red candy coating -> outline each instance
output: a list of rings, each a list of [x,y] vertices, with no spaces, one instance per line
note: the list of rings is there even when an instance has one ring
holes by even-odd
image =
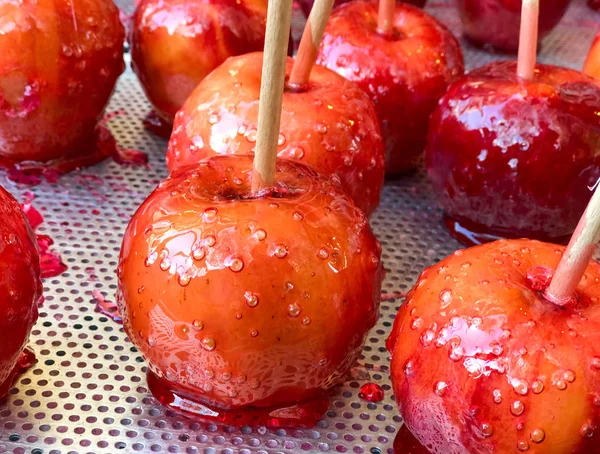
[[[152,385],[159,398],[170,404],[174,394],[200,405],[223,410],[262,409],[272,414],[273,409],[322,399],[326,390],[343,380],[361,352],[365,336],[377,319],[382,272],[380,246],[370,230],[366,217],[332,179],[316,174],[310,167],[287,160],[278,161],[275,188],[255,194],[250,194],[251,156],[218,156],[173,173],[140,207],[125,232],[118,274],[121,294],[119,302],[127,333],[149,362]],[[288,412],[274,413],[285,419]],[[171,391],[164,392],[165,382]]]
[[[457,2],[463,25],[464,34],[477,46],[486,47],[500,51],[516,53],[518,49],[522,0],[458,0]],[[539,21],[539,40],[543,38],[558,24],[572,0],[541,0],[540,4]]]
[[[3,338],[0,344],[0,397],[6,393],[11,384],[14,370],[28,340],[31,329],[38,316],[37,305],[41,295],[42,289],[40,278],[40,266],[35,237],[22,212],[19,205],[12,196],[0,187],[0,251],[0,330],[3,334]]]
[[[303,90],[294,90],[288,87],[284,93],[278,152],[279,157],[293,159],[309,165],[322,174],[338,176],[347,192],[369,216],[378,205],[384,176],[384,154],[380,126],[373,106],[367,95],[354,84],[326,68],[314,66],[308,86]],[[217,154],[252,153],[255,147],[263,53],[254,53],[230,59],[218,68],[196,88],[176,117],[167,155],[167,163],[171,171]],[[293,60],[288,58],[287,73],[291,71]]]
[[[519,81],[516,76],[516,61],[491,64],[475,70],[451,86],[431,118],[427,149],[425,155],[427,169],[452,228],[477,233],[469,239],[456,235],[467,243],[486,241],[487,234],[503,237],[528,237],[556,242],[564,242],[573,230],[591,195],[588,187],[593,186],[600,175],[600,116],[600,84],[576,71],[538,64],[534,81]]]
[[[600,452],[600,332],[600,264],[591,261],[577,290],[576,301],[563,308],[544,300],[537,289],[531,287],[528,275],[531,269],[555,269],[565,247],[529,240],[504,240],[459,251],[424,271],[398,313],[387,345],[392,355],[391,369],[394,392],[405,423],[418,440],[433,453],[511,453],[515,452],[592,454]]]
[[[32,161],[46,161],[59,158],[77,158],[95,151],[95,127],[113,91],[116,80],[124,69],[123,52],[124,30],[119,18],[118,10],[111,0],[80,0],[75,7],[69,0],[26,0],[19,2],[0,0],[0,16],[2,20],[0,39],[0,161],[9,162]]]
[[[429,116],[450,83],[464,73],[463,57],[458,42],[446,27],[422,10],[406,4],[397,4],[394,17],[395,35],[390,37],[380,35],[377,31],[377,4],[365,1],[355,1],[337,8],[331,15],[321,44],[317,62],[335,71],[349,80],[357,83],[374,101],[377,114],[382,124],[383,135],[386,140],[386,174],[397,174],[414,168],[423,151],[426,139]]]
[[[132,65],[150,101],[159,115],[167,124],[171,124],[174,116],[197,85],[213,70],[231,56],[262,50],[264,44],[267,4],[265,0],[144,0],[139,5],[133,17],[133,29],[131,43]]]

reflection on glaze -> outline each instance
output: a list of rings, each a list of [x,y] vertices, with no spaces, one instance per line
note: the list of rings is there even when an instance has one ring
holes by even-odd
[[[28,340],[30,331],[38,316],[37,304],[41,297],[42,289],[40,278],[40,262],[35,243],[35,237],[31,229],[28,225],[19,205],[10,194],[0,187],[0,252],[0,330],[3,334],[3,338],[0,344],[0,398],[7,392],[16,374],[27,365],[18,362]]]
[[[535,79],[530,82],[516,81],[516,62],[494,63],[473,71],[463,79],[452,85],[431,118],[427,149],[425,155],[427,170],[449,219],[447,224],[462,241],[470,237],[476,241],[487,241],[486,236],[526,237],[563,242],[573,230],[591,195],[588,186],[593,186],[600,175],[600,85],[576,71],[538,64]]]
[[[518,48],[522,0],[458,0],[458,8],[462,21],[464,34],[474,45],[492,50],[516,53]],[[538,30],[539,40],[543,39],[556,25],[562,18],[572,0],[542,0],[540,4],[539,25]]]
[[[133,32],[131,36],[132,65],[152,105],[164,123],[171,124],[176,113],[199,82],[229,57],[262,50],[264,45],[267,0],[142,0],[133,17]],[[167,129],[163,127],[158,131],[162,134]]]
[[[357,86],[325,68],[316,65],[312,71],[308,87],[298,90],[287,88],[284,94],[279,140],[279,157],[290,158],[311,166],[324,175],[337,175],[348,193],[369,216],[377,207],[384,176],[384,161],[383,140],[374,107],[366,95]],[[262,53],[253,53],[228,60],[202,82],[177,114],[167,156],[167,162],[171,170],[217,154],[251,153],[255,148],[262,61]],[[287,62],[287,74],[291,71],[293,61],[290,57]]]
[[[93,151],[94,130],[114,88],[116,80],[124,69],[123,52],[124,31],[119,19],[118,8],[109,0],[79,0],[75,9],[69,0],[44,0],[22,3],[0,0],[0,146],[1,165],[26,161],[42,162],[59,159],[78,159]]]
[[[333,12],[327,26],[320,48],[317,62],[335,71],[347,79],[357,83],[374,101],[377,114],[382,124],[383,135],[386,141],[386,172],[393,175],[414,168],[423,151],[427,130],[428,118],[449,84],[462,75],[464,70],[463,59],[459,44],[446,27],[420,9],[404,4],[397,4],[394,19],[396,34],[390,38],[377,33],[377,4],[365,1],[355,1],[342,6]]]
[[[436,453],[502,453],[524,451],[551,453],[600,453],[600,439],[594,432],[600,417],[600,264],[591,262],[573,300],[564,308],[559,308],[540,297],[564,251],[565,247],[529,240],[503,240],[458,252],[424,271],[399,311],[387,346],[392,354],[392,379],[395,393],[404,421],[420,442]]]
[[[361,351],[367,331],[374,325],[378,312],[381,279],[380,246],[372,234],[365,216],[330,178],[318,176],[309,167],[289,161],[279,160],[275,187],[254,196],[250,192],[251,156],[219,156],[182,170],[160,184],[134,216],[125,234],[119,269],[120,294],[118,299],[128,335],[148,360],[151,373],[148,378],[157,397],[179,411],[190,411],[189,402],[198,402],[198,407],[231,410],[259,407],[270,413],[274,409],[322,398],[323,392],[343,379]],[[284,422],[288,413],[282,410],[279,414]],[[185,408],[176,403],[185,397]],[[315,424],[316,419],[304,423]]]

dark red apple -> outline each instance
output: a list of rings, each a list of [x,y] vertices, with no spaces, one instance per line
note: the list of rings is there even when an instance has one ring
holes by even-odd
[[[600,32],[594,40],[591,47],[585,62],[583,70],[584,74],[588,75],[597,79],[600,79]]]
[[[359,87],[328,69],[314,65],[308,85],[302,89],[287,88],[284,93],[278,152],[279,157],[288,158],[311,165],[321,174],[338,176],[347,192],[369,216],[377,207],[384,178],[384,146],[378,119],[371,101]],[[192,93],[176,117],[167,155],[168,166],[172,170],[218,154],[253,153],[255,146],[263,53],[254,53],[230,59],[210,74]],[[291,70],[293,61],[290,57],[287,62],[287,75]]]
[[[462,21],[464,35],[477,46],[510,53],[516,53],[518,49],[522,0],[458,0],[457,4]],[[572,0],[544,0],[540,2],[539,21],[539,40],[543,38],[556,26],[563,16]]]
[[[328,389],[342,381],[359,356],[367,333],[377,320],[382,272],[379,244],[371,232],[367,219],[333,179],[316,174],[310,167],[288,160],[278,161],[274,187],[253,194],[250,190],[252,156],[217,156],[175,172],[161,184],[136,212],[125,234],[119,268],[120,304],[127,333],[149,362],[149,385],[156,397],[174,410],[235,425],[312,426],[329,407]]]
[[[264,45],[267,4],[267,0],[143,0],[134,12],[131,42],[132,65],[152,105],[169,130],[176,112],[181,108],[188,96],[203,79],[229,57],[262,50]]]
[[[541,297],[564,251],[565,247],[529,240],[502,240],[497,242],[459,251],[424,271],[398,312],[387,346],[392,355],[391,370],[394,391],[404,422],[418,440],[433,453],[464,454],[475,453],[498,454],[523,452],[551,454],[600,454],[600,266],[595,260],[590,263],[571,303],[561,308]]]
[[[42,287],[40,277],[40,264],[35,237],[18,203],[10,194],[0,187],[0,251],[0,329],[3,337],[0,343],[0,397],[4,396],[11,386],[15,368],[18,368],[18,362],[28,340],[31,329],[37,318],[38,314],[37,305],[41,295]]]
[[[302,10],[306,17],[309,15],[315,0],[299,0],[299,4]],[[423,8],[428,0],[396,0],[400,3],[404,3],[411,4],[418,7]],[[340,5],[347,3],[352,0],[334,0],[334,8]]]
[[[428,173],[446,214],[447,225],[457,238],[469,244],[487,241],[500,237],[527,237],[555,242],[565,242],[573,231],[591,196],[588,187],[593,186],[600,175],[600,116],[600,84],[576,71],[538,64],[532,81],[519,80],[516,75],[516,62],[498,62],[475,70],[451,86],[431,118],[428,142],[425,156]]]
[[[0,36],[0,162],[6,164],[24,161],[42,161],[76,158],[95,152],[95,127],[113,91],[117,79],[124,69],[123,54],[124,30],[119,18],[119,11],[111,0],[79,0],[75,6],[70,0],[41,0],[33,2],[0,2],[1,31]]]
[[[463,59],[459,44],[447,28],[422,10],[406,4],[397,4],[394,16],[395,33],[388,37],[377,32],[377,4],[366,1],[354,1],[338,8],[332,13],[321,44],[317,62],[335,71],[349,80],[355,82],[366,91],[374,102],[386,142],[386,174],[396,174],[405,172],[415,167],[422,154],[425,142],[429,117],[450,83],[463,74],[464,68]]]

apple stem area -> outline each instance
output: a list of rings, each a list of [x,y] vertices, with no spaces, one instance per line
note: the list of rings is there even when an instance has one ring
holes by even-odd
[[[290,75],[289,82],[290,86],[300,88],[305,87],[308,83],[312,69],[316,61],[319,47],[335,0],[316,0],[312,8],[303,33],[299,46],[297,55]]]
[[[252,192],[255,193],[272,185],[275,179],[277,151],[286,68],[287,55],[292,13],[292,0],[271,0],[267,15],[267,22],[258,114],[257,136],[252,175]]]
[[[595,252],[597,243],[600,239],[600,199],[599,180],[595,191],[571,238],[568,246],[544,295],[550,301],[561,306],[567,304],[572,298],[584,274],[587,267]]]
[[[522,7],[520,30],[518,56],[517,74],[520,79],[529,80],[533,78],[536,64],[536,58],[538,39],[539,0],[523,0]]]
[[[396,3],[396,0],[379,0],[378,19],[377,29],[380,34],[385,35],[391,35],[394,30],[393,21]]]

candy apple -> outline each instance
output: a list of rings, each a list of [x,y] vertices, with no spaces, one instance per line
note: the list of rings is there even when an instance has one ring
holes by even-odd
[[[0,187],[0,251],[0,330],[3,334],[3,339],[0,343],[0,397],[6,394],[12,383],[15,369],[19,367],[18,362],[28,340],[31,329],[38,316],[37,304],[41,295],[40,264],[35,237],[22,212],[19,205],[11,195]]]
[[[464,68],[463,59],[459,44],[447,28],[422,10],[406,4],[397,4],[393,20],[395,32],[389,36],[380,34],[377,30],[377,4],[366,1],[355,1],[337,8],[332,14],[320,46],[318,62],[357,84],[366,91],[374,102],[386,143],[386,174],[397,174],[414,168],[423,151],[427,130],[428,118],[450,83],[463,74]]]
[[[125,234],[119,268],[120,304],[127,333],[149,362],[149,385],[156,398],[173,409],[236,425],[251,424],[312,426],[328,407],[327,390],[342,380],[361,352],[366,334],[377,320],[382,270],[379,246],[364,215],[333,179],[316,174],[310,167],[288,160],[278,161],[275,186],[256,193],[250,191],[252,156],[217,156],[180,170],[164,181],[136,212]]]
[[[266,0],[143,0],[134,12],[131,42],[132,66],[157,114],[148,118],[164,130],[162,134],[168,137],[174,116],[197,85],[213,70],[231,56],[262,50],[264,44],[267,4]]]
[[[600,452],[600,317],[600,263],[590,262],[572,300],[566,306],[558,306],[545,299],[542,295],[564,251],[564,247],[532,240],[502,240],[457,252],[424,271],[398,313],[387,345],[392,355],[391,369],[394,392],[405,423],[419,441],[433,453],[502,453],[525,452],[551,454],[592,454]]]
[[[315,65],[312,70],[308,86],[298,89],[288,86],[284,94],[278,153],[279,157],[290,158],[312,166],[322,174],[338,176],[347,192],[368,215],[378,206],[384,175],[384,145],[374,107],[366,94],[353,83],[325,68]],[[230,59],[210,74],[194,91],[176,117],[167,155],[167,163],[171,171],[217,154],[251,153],[255,148],[263,53],[254,53]],[[287,75],[292,70],[293,59],[287,58]]]
[[[95,127],[113,91],[117,79],[124,69],[123,55],[124,30],[119,18],[119,11],[111,0],[79,0],[76,6],[69,0],[46,0],[17,2],[0,0],[0,161],[4,164],[26,161],[47,161],[57,159],[79,158],[95,151]]]
[[[584,66],[583,72],[588,75],[597,79],[600,79],[600,32],[594,40],[591,47]]]
[[[596,113],[600,110],[600,85],[592,79],[573,70],[538,64],[532,81],[519,80],[516,75],[516,62],[499,62],[476,69],[451,86],[431,118],[429,134],[425,157],[427,170],[446,214],[446,223],[452,234],[467,244],[479,243],[501,237],[528,237],[555,242],[564,242],[573,230],[591,195],[588,186],[593,186],[600,175],[600,120]]]
[[[299,0],[299,4],[302,10],[307,17],[310,13],[315,0]],[[399,2],[411,4],[418,7],[422,8],[426,5],[426,0],[396,0]],[[335,0],[334,7],[344,4],[351,0]]]
[[[522,0],[458,0],[457,4],[462,21],[464,34],[471,42],[477,46],[510,53],[516,53],[518,49],[520,21],[522,4]],[[543,38],[556,26],[563,16],[572,0],[542,0],[540,4],[539,27],[539,39]]]

